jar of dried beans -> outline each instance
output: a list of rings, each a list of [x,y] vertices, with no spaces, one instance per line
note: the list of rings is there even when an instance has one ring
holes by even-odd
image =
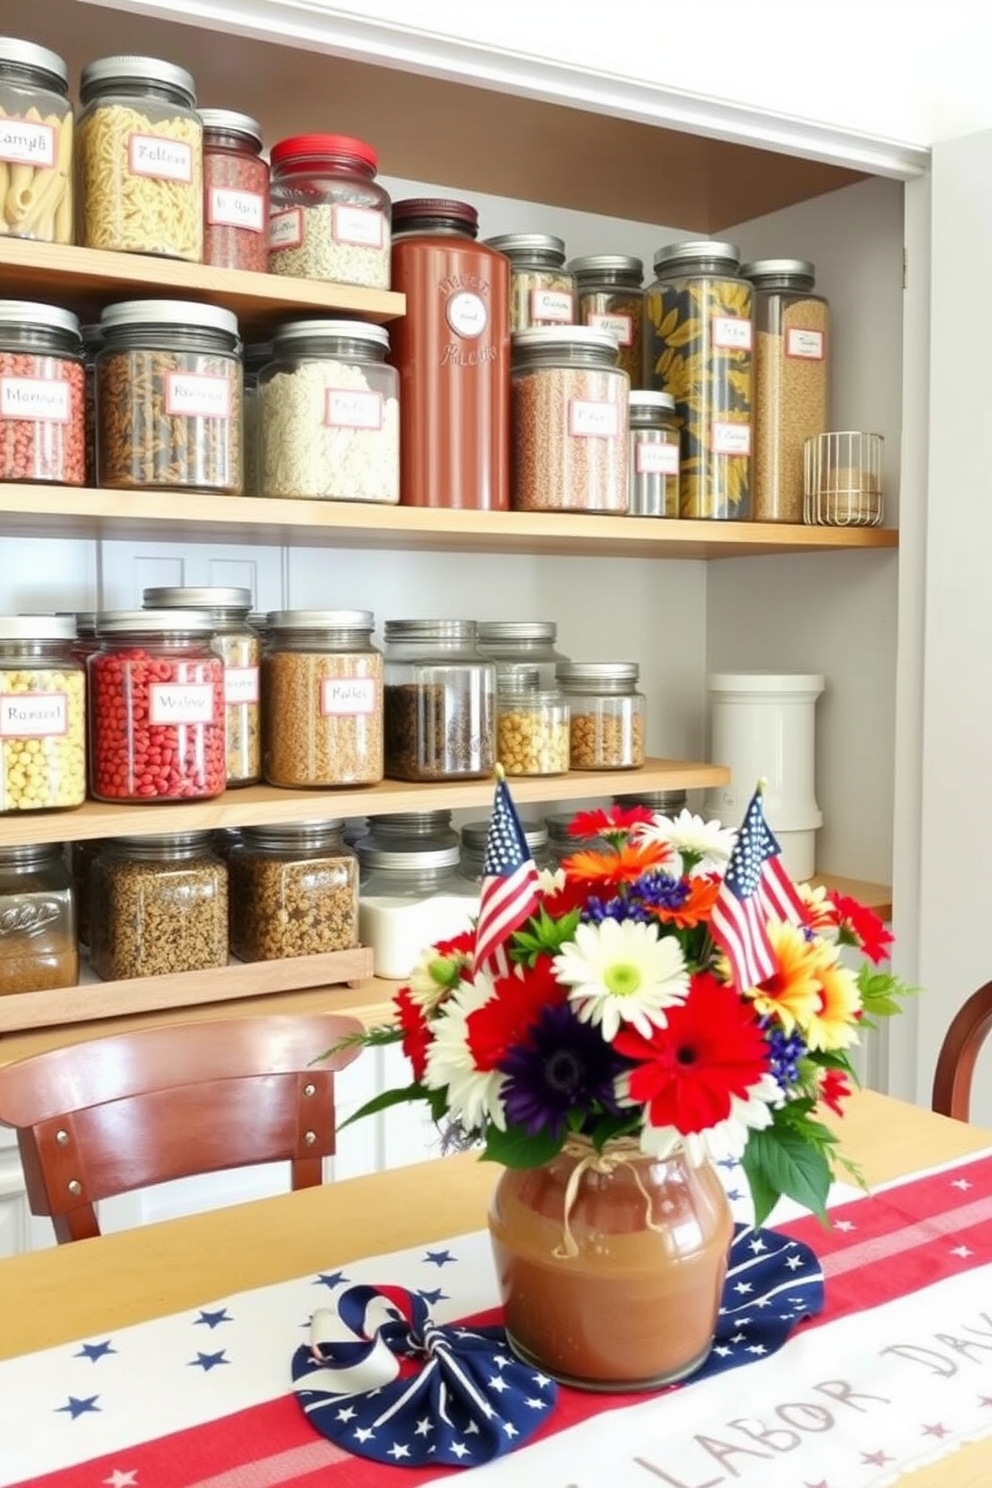
[[[203,129],[204,234],[203,262],[223,268],[266,272],[268,264],[269,165],[261,156],[262,140],[261,126],[248,115],[223,109],[200,109],[199,114]]]
[[[111,56],[85,64],[80,79],[81,110],[77,144],[78,242],[88,247],[160,255],[200,263],[203,243],[202,128],[195,106],[195,84],[189,72],[168,61],[138,56]]]
[[[557,624],[552,621],[480,621],[477,625],[477,642],[479,651],[495,663],[498,680],[503,674],[524,668],[537,670],[539,686],[552,687],[556,685],[556,667],[558,662],[570,659],[557,648]]]
[[[46,304],[14,300],[0,300],[0,480],[56,483],[80,486],[85,482],[84,369],[79,321],[71,312]]]
[[[635,662],[566,662],[557,667],[559,684],[570,705],[570,763],[573,770],[636,768],[644,765],[644,695],[637,690],[639,667]]]
[[[385,362],[390,340],[385,327],[354,321],[306,320],[287,323],[276,331],[271,360],[258,376],[259,494],[266,496],[395,503],[400,499],[398,373]]]
[[[343,841],[343,819],[324,819],[272,826],[244,828],[229,857],[231,950],[242,961],[253,962],[349,950],[358,944],[358,864],[354,851]]]
[[[356,848],[360,862],[359,933],[362,944],[372,949],[374,974],[387,978],[406,978],[413,972],[426,946],[450,939],[470,930],[479,906],[479,885],[462,875],[459,841],[439,843],[428,836],[413,836],[385,842],[370,836],[360,839]]]
[[[364,141],[343,135],[311,134],[287,138],[272,146],[269,231],[268,236],[270,273],[384,289],[390,288],[390,199],[386,190],[376,182],[377,152]]]
[[[799,259],[768,259],[743,265],[740,272],[754,287],[755,346],[754,351],[754,446],[752,464],[752,517],[758,521],[802,523],[803,519],[803,452],[805,441],[820,435],[827,427],[828,361],[828,305],[823,296],[814,293],[815,269],[811,262]]]
[[[261,642],[247,620],[251,607],[251,592],[248,588],[163,586],[144,589],[142,599],[144,609],[185,609],[202,611],[211,624],[213,632],[212,648],[222,659],[224,670],[224,703],[226,754],[226,783],[229,788],[253,784],[261,779],[261,735],[259,678]]]
[[[86,732],[85,685],[82,665],[72,654],[75,626],[71,617],[43,616],[0,616],[0,814],[77,807],[84,801],[86,792],[85,736]]]
[[[383,660],[370,638],[375,624],[370,610],[284,610],[270,613],[262,665],[263,767],[266,780],[272,785],[307,788],[375,784],[383,778]]]
[[[666,393],[637,391],[629,395],[629,495],[628,514],[634,516],[679,517],[680,438],[673,397]]]
[[[633,255],[589,255],[571,260],[568,266],[575,278],[577,298],[577,323],[610,333],[618,343],[618,365],[629,374],[632,388],[643,387],[643,261]]]
[[[242,493],[242,362],[237,320],[231,312],[211,305],[171,300],[124,301],[106,308],[101,317],[105,343],[97,358],[96,397],[99,485],[129,489],[189,489],[227,494]]]
[[[90,866],[89,942],[91,967],[105,981],[192,972],[228,965],[228,871],[212,849],[210,831],[196,831],[158,836],[107,839]]]
[[[565,268],[565,244],[561,238],[536,232],[501,235],[484,240],[489,247],[505,255],[510,261],[510,309],[509,329],[513,332],[544,325],[571,324],[575,322],[575,283],[571,272]]]
[[[36,991],[77,985],[79,970],[74,888],[61,843],[50,843],[0,847],[0,994]]]
[[[656,279],[645,294],[646,378],[648,388],[672,394],[681,433],[680,516],[687,518],[748,520],[751,516],[750,458],[752,447],[752,285],[739,274],[740,251],[732,243],[696,239],[664,245],[654,256]]]
[[[101,646],[88,662],[90,717],[90,789],[99,801],[153,802],[215,797],[223,792],[226,782],[224,689],[223,662],[212,648],[213,622],[203,612],[184,610],[112,611],[98,616],[97,631]]]
[[[64,60],[48,48],[15,38],[0,37],[0,235],[66,244],[73,242],[73,111],[68,98],[68,74]]]
[[[507,776],[557,775],[567,773],[569,766],[569,706],[558,687],[541,687],[537,668],[522,667],[499,674],[497,684],[497,757]]]
[[[512,337],[512,505],[514,509],[622,513],[628,509],[627,458],[629,376],[619,368],[616,339],[608,333],[586,327],[534,328]]]
[[[496,763],[496,674],[494,665],[478,652],[474,620],[387,620],[385,627],[385,774],[392,778],[429,781],[490,776]]]

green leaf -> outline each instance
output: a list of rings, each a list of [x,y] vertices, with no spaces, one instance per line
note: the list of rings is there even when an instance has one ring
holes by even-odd
[[[369,1100],[344,1121],[340,1123],[337,1129],[341,1130],[358,1120],[396,1105],[421,1100],[431,1103],[432,1099],[438,1092],[429,1091],[417,1082],[413,1082],[409,1086],[382,1092]]]
[[[519,1126],[509,1127],[505,1132],[491,1125],[485,1134],[485,1146],[482,1156],[485,1160],[498,1162],[507,1167],[519,1169],[537,1167],[548,1161],[561,1150],[562,1139],[545,1132],[532,1136]]]
[[[811,1146],[805,1136],[788,1128],[775,1127],[767,1130],[752,1131],[743,1158],[743,1164],[755,1205],[757,1226],[765,1222],[779,1195],[786,1195],[826,1222],[826,1199],[831,1179],[830,1165],[823,1151]]]

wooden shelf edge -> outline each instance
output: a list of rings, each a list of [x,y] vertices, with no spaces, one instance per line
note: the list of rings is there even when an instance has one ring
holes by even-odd
[[[892,918],[892,890],[890,885],[839,875],[816,873],[810,881],[815,886],[821,886],[829,890],[835,891],[852,898],[873,911],[884,921]]]

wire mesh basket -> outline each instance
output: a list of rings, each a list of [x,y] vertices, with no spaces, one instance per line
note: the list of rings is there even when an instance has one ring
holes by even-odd
[[[883,517],[882,473],[883,435],[856,431],[831,431],[806,439],[804,446],[804,523],[818,525],[872,527],[881,525]]]

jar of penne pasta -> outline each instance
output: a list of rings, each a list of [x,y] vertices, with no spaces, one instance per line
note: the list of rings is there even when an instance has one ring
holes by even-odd
[[[201,261],[203,240],[202,123],[196,111],[193,79],[185,69],[166,61],[146,57],[116,56],[96,60],[83,67],[80,84],[82,108],[79,121],[77,153],[78,241],[87,247],[161,255],[196,262]]]
[[[61,57],[43,46],[13,38],[0,37],[0,234],[68,245],[73,239],[73,113],[69,100],[66,64]]]

